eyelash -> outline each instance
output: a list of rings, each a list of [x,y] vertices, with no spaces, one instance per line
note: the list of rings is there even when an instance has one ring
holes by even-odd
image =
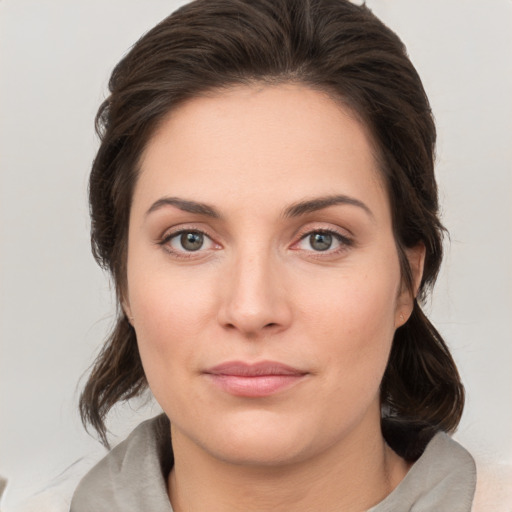
[[[339,254],[345,251],[349,248],[354,245],[354,240],[333,229],[318,228],[320,229],[309,229],[299,234],[299,240],[292,245],[296,245],[314,234],[325,234],[333,236],[341,246],[333,250],[328,248],[324,251],[316,251],[312,249],[305,252],[310,252],[316,258],[323,258]],[[189,259],[195,257],[195,251],[177,251],[171,248],[170,243],[173,239],[187,233],[191,233],[200,234],[212,241],[214,243],[212,238],[206,231],[196,228],[183,228],[176,231],[166,234],[157,244],[163,247],[166,252],[179,259]],[[201,252],[200,249],[196,252]],[[302,250],[300,249],[292,249],[295,250]]]
[[[330,235],[341,245],[335,249],[328,249],[324,251],[314,251],[312,248],[310,251],[315,258],[323,258],[339,254],[344,252],[354,245],[354,240],[334,229],[319,228],[317,229],[308,229],[302,233],[299,233],[299,241],[294,244],[295,245],[314,234],[325,234]]]
[[[158,243],[158,245],[162,246],[166,252],[179,259],[189,259],[195,257],[195,251],[177,251],[171,248],[170,244],[171,240],[182,235],[186,233],[191,233],[200,234],[209,239],[213,241],[206,231],[196,228],[183,228],[176,231],[172,232],[165,235],[163,237]]]

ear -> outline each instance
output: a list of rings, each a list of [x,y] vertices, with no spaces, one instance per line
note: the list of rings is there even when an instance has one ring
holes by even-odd
[[[400,293],[397,301],[397,305],[395,315],[395,329],[406,323],[412,312],[422,279],[425,259],[425,254],[426,250],[424,244],[420,243],[414,247],[405,249],[405,253],[408,261],[411,272],[412,284],[412,290],[403,282]]]
[[[129,322],[133,327],[133,317],[131,309],[130,303],[127,297],[126,296],[122,298],[121,302],[121,306],[124,313]]]

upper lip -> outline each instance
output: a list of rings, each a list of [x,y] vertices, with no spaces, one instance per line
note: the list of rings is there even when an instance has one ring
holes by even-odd
[[[307,372],[290,366],[285,364],[273,361],[264,361],[253,363],[249,363],[241,361],[228,361],[215,366],[206,370],[205,373],[209,374],[246,377],[251,377],[275,375],[283,375],[287,376],[300,375],[305,375]]]

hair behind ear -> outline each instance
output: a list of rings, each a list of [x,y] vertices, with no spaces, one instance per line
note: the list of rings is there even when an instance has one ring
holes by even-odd
[[[422,425],[431,429],[453,432],[460,421],[464,405],[464,389],[454,361],[442,337],[424,314],[418,302],[415,300],[412,314],[408,321],[395,332],[392,349],[381,387],[381,402],[387,411],[386,417],[396,423]]]
[[[147,382],[140,357],[135,332],[125,315],[121,315],[118,319],[115,327],[96,358],[86,384],[80,396],[79,405],[80,416],[84,425],[90,424],[97,431],[104,446],[109,447],[105,418],[112,407],[119,401],[125,401],[138,395],[147,387]]]

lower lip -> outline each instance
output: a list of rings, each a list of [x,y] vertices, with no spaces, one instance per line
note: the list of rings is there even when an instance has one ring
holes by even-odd
[[[207,374],[211,381],[222,390],[234,396],[247,397],[261,397],[270,396],[284,390],[288,389],[302,380],[306,376],[302,374],[292,375],[273,375],[251,376],[241,376],[218,374]]]

